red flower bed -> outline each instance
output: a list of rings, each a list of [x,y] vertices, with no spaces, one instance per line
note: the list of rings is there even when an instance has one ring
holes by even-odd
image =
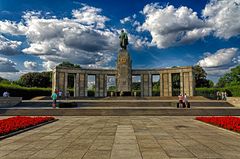
[[[13,117],[5,119],[0,120],[0,136],[5,135],[12,132],[29,127],[37,125],[41,123],[43,123],[54,119],[54,117],[33,117],[17,116],[18,117]]]
[[[214,125],[230,130],[237,132],[240,132],[240,118],[238,117],[226,116],[222,116],[224,117],[196,117],[196,120],[202,121]]]

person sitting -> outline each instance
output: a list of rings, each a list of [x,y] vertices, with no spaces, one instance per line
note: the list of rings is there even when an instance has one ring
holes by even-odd
[[[8,92],[6,90],[3,94],[3,97],[9,97],[10,96]]]
[[[188,98],[186,92],[184,95],[184,105],[185,103],[184,107],[190,108],[190,103],[188,102]]]
[[[182,94],[181,93],[178,97],[179,101],[179,108],[181,104],[182,108],[183,106],[183,100],[184,98]]]

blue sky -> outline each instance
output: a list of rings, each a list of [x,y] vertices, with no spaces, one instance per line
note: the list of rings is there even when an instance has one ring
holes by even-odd
[[[79,64],[83,67],[96,68],[114,68],[119,48],[119,43],[118,36],[121,29],[125,29],[128,33],[130,43],[128,49],[133,61],[133,68],[159,68],[177,66],[191,66],[197,64],[201,65],[208,73],[208,78],[216,82],[219,77],[240,63],[239,43],[240,25],[240,0],[201,0],[197,1],[189,0],[173,0],[151,1],[145,0],[128,2],[130,1],[92,0],[75,1],[63,0],[59,1],[55,0],[50,1],[46,0],[0,0],[0,76],[10,79],[16,79],[22,74],[27,72],[51,70],[54,66],[63,61],[68,61]]]

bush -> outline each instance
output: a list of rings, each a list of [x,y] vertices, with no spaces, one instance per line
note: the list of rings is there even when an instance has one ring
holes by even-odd
[[[230,97],[231,96],[240,97],[240,86],[230,86],[232,87],[218,88],[196,88],[195,91],[195,95],[198,96],[202,96],[212,99],[216,99],[216,93],[217,91],[222,92],[226,91],[228,96]]]
[[[32,88],[22,87],[18,85],[14,84],[8,84],[0,83],[0,95],[2,95],[4,91],[8,91],[9,92],[11,97],[21,97],[25,100],[30,99],[37,96],[51,96],[51,88]]]

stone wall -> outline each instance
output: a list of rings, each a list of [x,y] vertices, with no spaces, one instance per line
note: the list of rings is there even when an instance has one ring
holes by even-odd
[[[10,107],[14,106],[18,104],[22,101],[22,97],[0,97],[0,107]]]

